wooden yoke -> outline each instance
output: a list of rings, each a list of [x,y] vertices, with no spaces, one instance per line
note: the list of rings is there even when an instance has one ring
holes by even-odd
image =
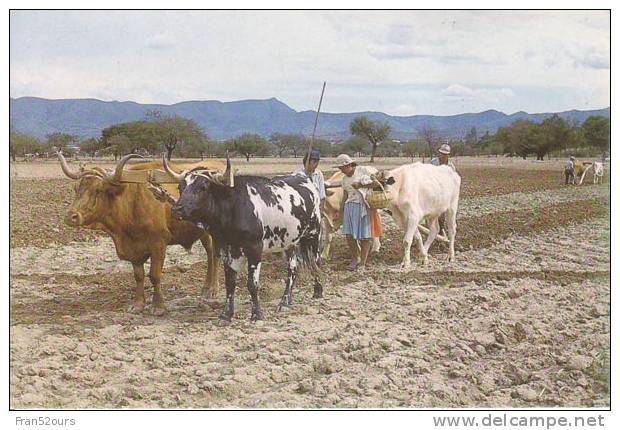
[[[176,203],[176,199],[166,190],[160,185],[165,184],[175,184],[179,182],[176,179],[163,170],[156,169],[154,170],[123,170],[120,182],[123,183],[128,183],[145,184],[148,190],[151,191],[156,199],[161,202],[173,205]]]
[[[120,182],[123,183],[141,183],[172,184],[177,183],[176,179],[163,170],[156,169],[154,170],[123,170]]]

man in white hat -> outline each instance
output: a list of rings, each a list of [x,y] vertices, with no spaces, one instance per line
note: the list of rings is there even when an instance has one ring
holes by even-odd
[[[565,185],[571,184],[575,185],[575,157],[571,155],[568,161],[566,162],[564,171],[565,177]]]
[[[437,166],[444,165],[449,165],[452,169],[456,171],[454,164],[448,159],[451,153],[451,149],[450,145],[446,143],[441,145],[437,152],[437,157],[433,158],[430,163]]]
[[[437,151],[437,157],[433,158],[430,163],[436,166],[446,165],[450,167],[455,171],[457,171],[453,163],[449,159],[451,149],[450,144],[446,143],[441,145]],[[446,213],[443,213],[439,218],[440,232],[445,236],[447,231],[446,218]]]

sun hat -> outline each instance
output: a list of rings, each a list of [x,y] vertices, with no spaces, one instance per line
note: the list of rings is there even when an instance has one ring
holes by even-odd
[[[438,153],[445,155],[449,155],[451,153],[451,149],[450,145],[446,144],[442,144],[438,150]]]
[[[570,160],[575,160],[575,157],[574,156],[570,156]]]
[[[336,167],[340,168],[355,163],[355,160],[350,157],[349,155],[345,154],[341,154],[337,156],[336,161]]]

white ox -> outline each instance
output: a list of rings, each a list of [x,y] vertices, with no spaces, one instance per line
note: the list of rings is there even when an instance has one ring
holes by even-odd
[[[428,251],[439,231],[439,216],[445,212],[449,243],[449,261],[453,261],[455,257],[454,246],[456,231],[456,218],[459,202],[461,178],[450,166],[436,166],[428,164],[415,163],[398,167],[386,173],[382,172],[380,181],[389,183],[393,181],[392,185],[386,185],[386,189],[390,194],[392,201],[389,208],[395,221],[404,232],[403,243],[404,247],[401,268],[410,268],[410,250],[414,237],[417,242],[423,265],[428,264]],[[424,244],[419,228],[424,219],[427,223],[430,231]]]
[[[599,162],[594,162],[593,165],[593,184],[596,184],[600,182],[602,183],[602,179],[604,174],[604,168],[603,163]]]

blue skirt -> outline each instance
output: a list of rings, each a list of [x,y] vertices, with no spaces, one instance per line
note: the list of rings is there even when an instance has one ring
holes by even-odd
[[[343,226],[343,234],[352,236],[352,237],[357,240],[371,239],[371,231],[370,218],[368,212],[365,207],[362,207],[362,204],[354,202],[347,202],[344,207]]]

